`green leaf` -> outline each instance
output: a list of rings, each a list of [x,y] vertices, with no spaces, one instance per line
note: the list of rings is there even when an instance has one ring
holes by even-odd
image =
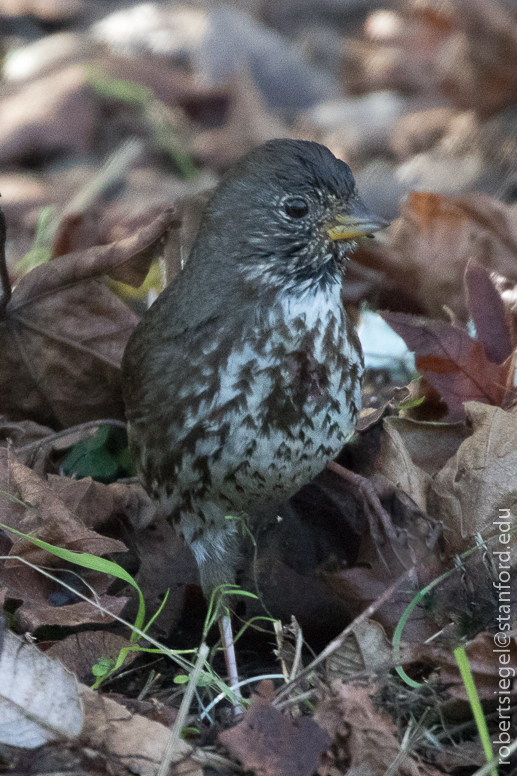
[[[92,666],[92,671],[93,675],[99,677],[103,677],[110,671],[112,667],[116,662],[110,658],[100,658],[96,664]]]
[[[63,472],[68,476],[74,476],[81,478],[90,476],[95,479],[102,482],[111,482],[121,476],[131,476],[135,470],[127,444],[127,435],[124,429],[104,424],[98,428],[94,435],[80,441],[74,445],[62,463]]]
[[[185,739],[189,736],[196,736],[200,735],[200,731],[197,727],[187,726],[182,729],[181,734],[181,739]]]

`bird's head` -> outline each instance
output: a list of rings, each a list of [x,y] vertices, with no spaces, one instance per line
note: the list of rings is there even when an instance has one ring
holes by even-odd
[[[215,192],[206,212],[199,240],[206,243],[207,252],[223,256],[252,283],[272,285],[292,293],[302,293],[308,289],[339,282],[346,259],[354,249],[357,239],[384,228],[389,223],[369,212],[359,196],[350,168],[322,145],[307,141],[282,139],[270,141],[248,153],[228,170]]]

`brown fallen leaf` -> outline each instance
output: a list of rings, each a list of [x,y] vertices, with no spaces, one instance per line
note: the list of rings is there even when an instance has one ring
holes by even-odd
[[[354,675],[365,670],[374,673],[381,668],[391,664],[393,660],[393,652],[391,644],[386,635],[384,628],[377,622],[373,620],[365,620],[354,627],[353,631],[336,651],[327,658],[325,666],[326,679],[329,683],[336,679],[345,680],[355,677]]]
[[[77,587],[85,580],[93,591],[84,585],[81,592],[95,600],[95,604],[82,600],[78,603],[72,603],[73,597],[67,598],[63,595],[70,595],[67,590],[62,594],[63,588],[34,570],[25,566],[4,567],[0,570],[0,584],[7,587],[6,597],[12,600],[17,600],[22,602],[15,614],[17,626],[24,632],[32,633],[38,628],[45,625],[56,625],[66,627],[73,627],[91,624],[109,625],[114,619],[111,615],[119,616],[130,599],[125,596],[112,596],[102,591],[112,583],[112,578],[99,574],[92,576],[85,574],[75,578],[70,572],[65,573],[54,571],[54,575]],[[62,597],[63,604],[53,605],[55,595]],[[107,611],[100,611],[99,606]]]
[[[193,555],[183,541],[179,538],[170,524],[161,516],[157,516],[152,524],[131,535],[131,547],[138,557],[138,569],[135,579],[145,599],[147,611],[152,615],[160,609],[160,614],[151,627],[149,634],[160,641],[167,639],[175,630],[185,612],[186,586],[199,584],[199,574]],[[137,602],[133,600],[126,611],[126,618],[135,618]]]
[[[15,93],[3,98],[0,107],[0,161],[4,164],[22,159],[27,155],[61,153],[83,154],[92,151],[97,126],[100,119],[100,104],[89,87],[84,67],[73,65],[60,71],[20,86]],[[72,114],[75,120],[69,120]]]
[[[391,136],[391,149],[396,154],[399,161],[409,159],[415,154],[428,150],[438,142],[446,133],[451,122],[458,113],[454,109],[447,107],[438,107],[429,109],[406,113],[398,121]]]
[[[376,471],[380,473],[410,496],[422,510],[426,510],[427,493],[431,475],[414,462],[408,449],[396,418],[385,418],[383,426],[385,432],[382,437],[380,454],[376,462]]]
[[[0,500],[0,522],[4,524],[54,545],[75,551],[100,555],[128,550],[122,542],[102,535],[87,527],[66,505],[49,484],[17,460],[13,453],[4,447],[0,452],[0,488],[4,493]],[[75,625],[90,622],[108,623],[113,619],[86,601],[75,602],[73,594],[65,592],[49,579],[13,558],[0,566],[0,584],[8,588],[8,597],[21,600],[23,605],[16,612],[26,630],[31,631],[43,624]],[[105,593],[113,581],[109,575],[84,570],[76,567],[79,577],[69,577],[66,581],[74,587],[79,584],[83,594],[91,594],[81,580],[85,580],[95,590],[100,604],[116,615],[121,613],[129,598],[109,596]],[[23,558],[36,565],[53,567],[58,576],[62,573],[64,562],[26,540],[10,534],[8,539],[4,532],[4,554]],[[85,487],[78,481],[73,481],[81,496],[75,500],[69,490],[67,499],[80,507],[84,501]],[[56,593],[65,596],[56,598]]]
[[[57,23],[67,21],[81,14],[85,9],[84,0],[1,0],[0,5],[0,12],[7,16],[34,16],[49,23]]]
[[[389,417],[384,419],[384,430],[389,434],[395,431],[400,439],[399,444],[407,454],[414,465],[431,477],[438,472],[457,451],[462,442],[471,435],[471,430],[465,422],[451,423],[423,422],[404,417]],[[417,492],[402,486],[403,472],[394,463],[392,481],[399,482],[405,491],[418,503]],[[376,469],[388,477],[387,468],[390,464],[390,454],[385,454],[381,446],[382,461],[376,465]],[[427,478],[423,489],[427,488],[429,480]]]
[[[84,685],[80,685],[79,690],[84,708],[84,724],[79,740],[82,745],[100,753],[116,763],[122,764],[130,773],[142,776],[155,776],[166,748],[171,732],[166,726],[136,714],[132,714],[128,709],[112,700],[108,696],[96,693]],[[192,747],[186,742],[180,739],[172,757],[174,776],[202,776],[202,767],[192,759],[193,752]]]
[[[252,770],[258,776],[311,776],[320,764],[322,755],[330,743],[330,738],[312,719],[301,717],[293,719],[275,709],[268,699],[254,693],[250,706],[237,726],[220,734],[219,739],[243,764],[245,770]]]
[[[112,517],[115,507],[115,495],[111,487],[95,481],[90,477],[77,480],[68,477],[52,475],[47,475],[47,482],[52,490],[63,502],[66,508],[87,528],[95,529],[107,522]]]
[[[372,540],[364,541],[358,565],[326,576],[327,584],[337,598],[346,603],[350,618],[354,619],[385,592],[388,587],[396,580],[405,569],[389,547],[382,546],[382,560],[380,560],[378,550]],[[376,611],[375,618],[383,627],[389,630],[394,629],[416,593],[408,589],[399,592]],[[404,638],[409,643],[420,642],[433,635],[436,624],[420,617],[409,620],[404,632]]]
[[[465,278],[467,297],[467,306],[475,326],[476,338],[483,343],[488,360],[496,364],[502,364],[511,356],[516,343],[512,341],[512,331],[510,326],[509,313],[505,308],[502,296],[486,270],[470,261],[467,267]]]
[[[133,714],[138,714],[146,718],[162,724],[170,728],[172,727],[178,715],[178,709],[167,705],[158,701],[155,697],[148,701],[135,698],[131,698],[121,693],[109,692],[110,699],[120,704],[129,710]]]
[[[172,222],[172,211],[168,210],[133,237],[108,245],[70,254],[37,268],[22,278],[13,292],[2,324],[4,332],[0,345],[0,410],[14,419],[30,419],[53,426],[64,427],[102,417],[124,418],[121,391],[120,361],[128,337],[137,321],[136,316],[102,282],[103,275],[136,286],[143,282],[153,256],[158,250]]]
[[[403,776],[422,776],[433,772],[422,767],[402,749],[396,735],[396,725],[386,714],[375,709],[371,697],[376,688],[357,684],[345,684],[339,680],[334,680],[331,692],[320,701],[314,719],[330,736],[332,744],[324,758],[324,764],[317,769],[320,776],[336,776],[362,768],[371,776],[384,776],[387,770],[396,765],[394,772]]]
[[[443,10],[430,2],[419,3],[422,19],[426,10],[432,6],[439,17],[450,25],[450,32],[437,52],[436,66],[441,88],[452,101],[461,107],[473,108],[482,116],[491,115],[513,104],[517,95],[517,16],[511,6],[495,0],[448,0]],[[417,2],[413,0],[413,6],[417,9]]]
[[[234,161],[257,145],[278,137],[290,137],[291,134],[286,126],[267,109],[261,94],[248,73],[242,72],[234,78],[230,86],[230,106],[225,124],[221,127],[200,132],[193,142],[192,149],[194,155],[213,166],[224,166]]]
[[[62,664],[76,675],[81,682],[92,682],[92,668],[100,658],[109,658],[116,660],[121,649],[131,646],[129,640],[119,635],[105,631],[99,630],[97,631],[84,631],[70,635],[46,649],[45,654],[50,658],[59,660]],[[136,651],[129,651],[123,665],[127,665],[133,661],[137,655]]]
[[[497,652],[493,633],[482,632],[477,634],[465,647],[467,657],[478,695],[482,701],[500,700],[504,695],[513,704],[517,698],[517,689],[511,681],[502,683],[505,687],[499,684],[505,673],[512,673],[500,670],[506,665],[514,666],[517,658],[517,642],[515,637],[508,636],[507,652]],[[440,681],[448,686],[448,691],[453,698],[464,701],[468,700],[467,692],[452,650],[443,646],[429,644],[413,646],[415,659],[431,660],[440,667]]]
[[[345,48],[348,58],[346,74],[350,86],[356,90],[391,89],[432,98],[435,104],[443,104],[444,95],[454,105],[475,110],[479,115],[486,117],[514,104],[517,92],[516,61],[517,20],[512,4],[494,0],[445,0],[439,4],[431,0],[407,0],[393,18],[392,31],[381,34],[379,20],[371,22],[365,29],[370,35],[371,41],[358,41],[355,46]]]
[[[16,448],[42,440],[52,433],[52,429],[29,420],[12,421],[7,417],[2,415],[0,418],[0,445],[5,446],[9,440],[13,445]]]
[[[385,272],[390,293],[380,299],[387,308],[394,310],[415,310],[434,318],[444,318],[444,306],[450,309],[460,321],[466,321],[468,316],[464,287],[464,274],[469,259],[504,276],[515,284],[517,280],[517,208],[503,203],[485,194],[476,194],[463,198],[413,191],[401,207],[401,215],[382,236],[371,244],[360,246],[354,255],[354,260],[376,270]]]
[[[443,522],[445,528],[444,537],[450,553],[462,553],[474,544],[474,537],[479,533],[486,539],[499,533],[495,522],[501,513],[506,514],[505,510],[515,510],[517,487],[517,413],[504,410],[498,407],[476,402],[466,402],[465,409],[472,425],[472,435],[463,441],[457,452],[432,480],[428,500],[428,512]],[[500,550],[509,549],[501,545]]]
[[[65,503],[45,481],[17,460],[9,450],[0,449],[0,482],[4,493],[0,500],[0,520],[3,524],[34,536],[49,543],[79,552],[88,552],[99,555],[115,552],[123,552],[127,549],[122,542],[101,535],[86,527],[80,519],[67,507]],[[12,553],[22,557],[37,565],[45,565],[51,562],[49,554],[27,540],[13,536],[14,543]],[[82,497],[75,500],[68,494],[69,500],[79,502],[84,494],[84,486],[78,481],[74,481]],[[73,488],[70,481],[69,487]]]

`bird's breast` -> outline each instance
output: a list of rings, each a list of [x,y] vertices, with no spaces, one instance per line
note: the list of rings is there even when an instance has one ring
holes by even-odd
[[[194,341],[189,364],[170,364],[171,375],[182,373],[174,395],[168,402],[169,390],[153,395],[147,405],[155,420],[145,426],[154,429],[153,455],[146,455],[141,443],[141,465],[147,488],[169,513],[197,512],[209,520],[208,512],[216,502],[229,514],[266,501],[283,501],[312,479],[343,446],[352,433],[360,401],[362,358],[357,336],[344,311],[338,289],[333,293],[296,298],[280,298],[266,309],[256,309],[241,327],[229,326],[227,318]]]
[[[208,457],[211,480],[235,505],[242,494],[244,509],[248,498],[273,497],[282,500],[308,481],[339,451],[351,434],[359,407],[362,360],[359,343],[343,309],[338,288],[336,294],[304,299],[282,299],[266,311],[259,311],[255,322],[233,346],[219,375],[219,389],[206,411],[204,422],[204,438],[199,439],[196,450],[199,455]],[[214,439],[220,443],[214,453]]]

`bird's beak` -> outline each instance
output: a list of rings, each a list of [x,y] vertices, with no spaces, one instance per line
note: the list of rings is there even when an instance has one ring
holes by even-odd
[[[360,237],[369,236],[373,233],[389,226],[390,222],[370,212],[361,200],[354,202],[350,211],[345,214],[335,214],[335,220],[331,224],[327,225],[326,230],[330,240],[353,240]]]

